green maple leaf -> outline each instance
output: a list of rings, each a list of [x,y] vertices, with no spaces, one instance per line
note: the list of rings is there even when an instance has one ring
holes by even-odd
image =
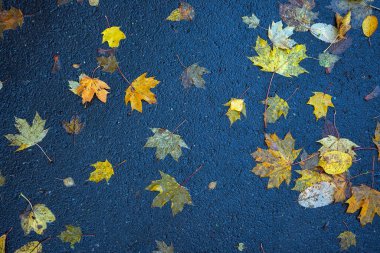
[[[185,204],[191,205],[192,203],[191,197],[187,189],[176,182],[175,178],[174,178],[169,175],[164,173],[165,172],[159,171],[162,179],[158,180],[152,181],[150,185],[146,187],[146,190],[153,191],[158,191],[159,193],[154,199],[152,203],[152,207],[163,207],[167,202],[171,201],[171,207],[173,216],[182,211]]]
[[[61,240],[62,242],[66,242],[70,243],[70,246],[73,250],[75,244],[80,242],[82,238],[82,231],[80,227],[78,227],[71,225],[66,225],[66,230],[61,232],[59,236],[58,236]]]
[[[268,123],[273,123],[277,121],[281,116],[282,114],[286,119],[287,113],[288,115],[289,106],[287,102],[276,94],[275,97],[268,97],[267,102],[268,106],[266,112],[266,119]],[[265,103],[265,102],[266,101],[262,102]]]
[[[9,146],[20,146],[16,151],[20,151],[35,145],[42,141],[46,135],[49,129],[44,129],[46,120],[42,120],[39,114],[38,115],[37,111],[31,126],[25,119],[15,117],[15,126],[18,130],[20,134],[8,134],[4,136],[11,142]]]
[[[261,70],[267,72],[273,72],[281,75],[287,77],[297,76],[303,73],[307,73],[307,71],[298,64],[304,59],[307,58],[305,45],[296,45],[290,49],[282,49],[275,47],[271,48],[266,41],[258,36],[256,43],[255,50],[259,56],[248,57],[254,65],[261,67]]]
[[[177,161],[182,154],[182,148],[190,148],[186,144],[182,139],[180,135],[175,134],[166,129],[160,128],[150,128],[154,134],[152,137],[149,137],[144,147],[152,148],[156,148],[156,155],[157,159],[162,160],[169,154]]]

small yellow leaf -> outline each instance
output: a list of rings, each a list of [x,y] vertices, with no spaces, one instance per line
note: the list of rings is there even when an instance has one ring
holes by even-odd
[[[102,39],[102,43],[107,42],[108,42],[109,47],[114,48],[115,48],[119,47],[120,41],[126,39],[126,35],[120,30],[120,27],[113,26],[106,29],[102,32],[103,37]]]
[[[95,171],[91,172],[90,176],[88,180],[91,181],[98,183],[99,182],[103,180],[106,180],[107,183],[114,174],[114,170],[111,163],[107,160],[103,162],[98,162],[94,164],[90,165],[93,166],[95,169]]]
[[[246,115],[246,106],[244,100],[244,99],[231,98],[231,100],[224,104],[224,106],[228,106],[229,108],[226,114],[230,121],[230,125],[231,125],[235,122],[241,118],[241,112],[245,117]]]
[[[309,99],[310,100],[306,103],[313,106],[314,108],[314,112],[313,112],[317,120],[323,117],[327,117],[326,116],[328,110],[328,107],[334,107],[334,106],[331,100],[332,98],[332,96],[328,94],[326,94],[322,92],[312,92],[315,94]]]
[[[346,250],[352,246],[356,246],[356,235],[350,231],[343,231],[338,237],[340,240],[340,246],[341,250]]]
[[[80,242],[82,238],[82,231],[80,227],[78,227],[71,225],[66,225],[66,230],[61,232],[59,236],[58,237],[62,242],[66,242],[70,243],[70,246],[73,250],[75,245],[75,244]]]
[[[346,171],[351,167],[352,163],[352,158],[349,154],[339,151],[331,151],[324,153],[321,157],[319,162],[319,166],[321,166],[327,174],[335,175],[336,174],[340,174]]]
[[[217,185],[217,181],[213,181],[209,183],[208,188],[209,190],[213,190],[216,189]]]
[[[32,241],[23,246],[15,251],[14,253],[41,253],[42,251],[42,244],[38,241]]]
[[[99,5],[99,0],[89,0],[89,2],[90,6],[94,6],[95,7]]]
[[[378,24],[378,20],[376,16],[370,15],[363,20],[362,27],[363,32],[365,36],[370,37],[371,37],[376,30],[377,30]]]

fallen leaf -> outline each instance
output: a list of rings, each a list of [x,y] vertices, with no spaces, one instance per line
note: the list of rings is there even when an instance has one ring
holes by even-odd
[[[333,11],[338,13],[340,14],[344,14],[351,10],[352,14],[352,25],[355,29],[356,28],[360,27],[364,19],[368,16],[372,14],[372,9],[370,6],[370,2],[374,1],[372,0],[332,0],[331,3],[330,7]]]
[[[314,153],[309,155],[304,149],[300,156],[300,158],[301,162],[299,163],[300,167],[304,170],[311,170],[318,166],[319,160],[319,153],[317,152]]]
[[[345,202],[349,205],[346,212],[349,213],[354,213],[360,209],[361,209],[360,213],[358,217],[362,226],[364,226],[368,223],[372,223],[373,219],[376,214],[380,215],[380,192],[376,190],[365,185],[363,185],[356,187],[352,187],[352,196]]]
[[[169,153],[173,158],[174,160],[178,161],[182,154],[182,148],[190,148],[186,144],[182,139],[180,135],[175,134],[166,129],[160,128],[151,128],[151,130],[154,134],[153,136],[149,137],[144,147],[149,148],[156,148],[156,159],[163,160]]]
[[[33,242],[29,242],[25,245],[15,251],[14,253],[42,253],[42,244],[38,241],[31,241]]]
[[[376,30],[377,30],[378,24],[378,20],[376,16],[370,15],[363,20],[362,27],[363,32],[366,37],[371,37]]]
[[[249,29],[250,28],[256,29],[259,25],[260,23],[260,19],[257,18],[255,14],[250,15],[252,16],[243,16],[242,19],[244,23],[248,25]]]
[[[287,25],[295,27],[295,31],[302,31],[304,32],[309,30],[311,25],[317,17],[318,13],[311,12],[315,5],[314,0],[289,0],[289,4],[280,4],[280,15],[285,23],[287,23]]]
[[[351,166],[352,164],[352,158],[350,154],[339,151],[327,151],[329,152],[324,152],[321,156],[319,162],[319,166],[323,168],[323,169],[326,173],[331,175],[340,174],[347,171]]]
[[[180,21],[184,20],[189,21],[193,20],[195,16],[195,12],[192,6],[189,4],[185,2],[181,2],[178,8],[172,11],[170,15],[166,18],[166,20],[173,21]]]
[[[259,56],[248,57],[254,65],[261,67],[261,70],[267,72],[273,72],[281,75],[287,77],[297,76],[303,73],[308,73],[305,69],[299,66],[299,64],[303,59],[307,58],[305,45],[297,45],[290,49],[282,49],[275,47],[271,48],[266,41],[259,37],[258,36],[256,43],[255,50]]]
[[[81,65],[76,63],[75,63],[71,65],[73,66],[72,67],[76,69],[79,69]]]
[[[336,189],[334,195],[334,201],[337,202],[342,202],[346,201],[349,196],[350,198],[350,192],[352,183],[351,183],[349,178],[348,177],[348,172],[340,174],[334,175],[333,176],[333,181],[336,187]]]
[[[375,98],[379,96],[380,94],[380,87],[378,84],[373,90],[372,92],[367,95],[366,95],[364,99],[367,101]]]
[[[75,186],[75,183],[72,177],[68,177],[64,179],[63,178],[63,182],[66,187],[71,187]]]
[[[106,180],[107,183],[114,174],[114,170],[112,164],[107,160],[103,161],[105,162],[95,162],[97,163],[90,165],[96,169],[93,172],[92,171],[88,180],[97,183],[103,180]]]
[[[266,120],[269,123],[274,123],[283,115],[285,119],[288,113],[289,107],[289,106],[287,102],[276,94],[275,97],[268,97],[267,102],[267,106],[268,106],[265,114]],[[262,102],[265,104],[265,101]]]
[[[11,7],[10,10],[0,10],[0,38],[3,38],[3,32],[7,30],[15,30],[23,25],[24,19],[23,14],[21,10],[13,7]]]
[[[337,61],[339,61],[340,57],[336,55],[326,52],[324,53],[319,54],[318,58],[319,62],[319,65],[323,67],[332,69]]]
[[[374,137],[372,140],[375,145],[376,145],[378,152],[378,160],[380,160],[380,123],[378,122],[377,121],[377,125],[375,130]]]
[[[334,199],[335,186],[333,183],[329,182],[319,182],[307,188],[299,194],[298,203],[302,206],[306,208],[316,208],[325,206],[330,204],[333,203]]]
[[[132,110],[136,110],[142,113],[142,99],[150,104],[155,104],[157,101],[155,95],[150,90],[150,89],[155,87],[161,82],[152,77],[146,77],[147,73],[144,73],[133,81],[128,87],[126,90],[125,101],[126,106],[130,101]]]
[[[65,231],[62,231],[58,237],[62,242],[65,242],[70,243],[70,247],[73,249],[76,248],[74,247],[76,243],[80,243],[80,242],[82,238],[82,231],[80,227],[78,227],[71,225],[65,225],[66,229]]]
[[[47,223],[51,223],[55,221],[55,215],[51,212],[52,211],[43,204],[37,204],[30,208],[30,207],[20,216],[21,218],[21,226],[24,231],[25,235],[27,235],[32,231],[33,231],[40,235],[44,233],[45,229],[47,229]]]
[[[81,97],[82,97],[82,104],[85,104],[87,102],[91,102],[94,96],[95,95],[101,102],[106,103],[107,99],[107,94],[110,92],[106,91],[111,88],[104,82],[97,78],[92,78],[84,74],[82,74],[79,78],[79,83],[74,81],[69,81],[69,85],[73,93]]]
[[[99,0],[89,0],[89,5],[92,6],[97,7],[99,4]]]
[[[244,101],[244,99],[231,98],[228,102],[224,104],[224,106],[228,106],[229,108],[226,114],[230,121],[230,125],[231,125],[238,120],[241,119],[241,114],[243,114],[246,118],[246,105]]]
[[[114,48],[115,48],[119,47],[120,41],[126,39],[126,35],[120,30],[120,27],[113,26],[106,29],[102,32],[103,37],[102,39],[102,43],[108,42],[109,47]]]
[[[183,186],[177,183],[176,179],[165,173],[160,170],[160,174],[163,179],[152,181],[150,185],[146,187],[146,190],[153,191],[158,191],[159,193],[154,199],[152,203],[152,207],[163,207],[167,202],[171,201],[171,207],[173,216],[182,211],[185,204],[192,205],[191,197],[187,189]]]
[[[322,146],[319,150],[322,156],[324,154],[323,153],[331,151],[340,151],[348,154],[354,159],[356,155],[356,154],[352,148],[359,147],[359,146],[348,139],[344,138],[338,138],[334,136],[329,135],[329,136],[322,139],[318,141]]]
[[[307,188],[315,184],[316,183],[323,182],[328,182],[332,181],[332,177],[322,172],[315,170],[296,170],[297,173],[301,175],[301,177],[296,180],[296,184],[292,190],[300,191],[301,192],[305,190]]]
[[[281,20],[277,22],[272,22],[272,26],[268,28],[268,36],[269,38],[272,42],[274,46],[283,49],[289,49],[293,47],[293,46],[297,44],[294,40],[289,38],[293,33],[294,29],[295,28],[289,26],[283,29],[283,25]]]
[[[343,250],[347,250],[352,246],[356,246],[356,235],[350,231],[345,231],[340,234],[339,234],[338,238],[340,239],[340,249]]]
[[[185,88],[189,88],[193,85],[198,88],[205,88],[205,81],[202,76],[206,74],[210,73],[206,68],[198,66],[197,64],[192,64],[191,66],[187,67],[184,71],[181,76],[182,83]]]
[[[338,13],[336,13],[336,20],[338,32],[337,38],[340,40],[345,39],[346,32],[347,33],[351,28],[350,21],[351,23],[351,11],[350,11],[343,17]]]
[[[171,242],[170,246],[168,245],[163,241],[157,241],[156,239],[157,249],[156,251],[153,251],[153,253],[174,253],[174,247],[172,243]]]
[[[308,105],[312,105],[314,108],[314,112],[313,112],[317,120],[323,117],[326,117],[328,109],[328,107],[334,107],[334,106],[331,100],[332,98],[332,96],[328,94],[326,94],[322,92],[312,92],[315,94],[311,97],[310,97],[308,102],[307,103]]]
[[[216,189],[217,185],[217,181],[213,181],[208,184],[208,189],[210,190],[212,190]]]
[[[238,245],[236,247],[238,250],[239,251],[241,252],[245,250],[245,248],[246,248],[244,243],[238,243]]]
[[[42,141],[46,135],[49,129],[44,129],[46,121],[41,118],[37,111],[33,120],[32,125],[29,125],[25,118],[23,119],[15,117],[15,126],[20,134],[8,134],[4,137],[11,142],[9,146],[20,146],[16,151],[21,151],[25,149],[35,145]]]
[[[71,122],[63,121],[62,124],[64,128],[67,133],[73,135],[77,135],[80,133],[84,126],[84,123],[81,122],[79,117],[77,116],[73,116],[70,121]]]
[[[115,55],[111,55],[107,57],[103,56],[101,57],[97,57],[97,61],[99,66],[101,66],[103,71],[110,73],[111,73],[115,72],[118,68],[118,63],[116,58]]]
[[[257,164],[252,170],[253,173],[261,177],[269,177],[268,188],[278,188],[284,180],[289,186],[291,179],[291,169],[293,162],[298,156],[301,150],[302,149],[296,150],[294,149],[295,141],[289,132],[282,141],[276,134],[270,134],[272,135],[265,134],[265,142],[269,149],[265,150],[258,148],[252,155],[255,160]]]
[[[315,23],[317,24],[313,24],[310,29],[311,34],[320,40],[325,42],[328,43],[335,43],[337,40],[338,34],[338,30],[336,27],[329,24],[319,23]]]

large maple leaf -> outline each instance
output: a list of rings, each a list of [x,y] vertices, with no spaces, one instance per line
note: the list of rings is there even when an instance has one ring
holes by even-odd
[[[276,134],[267,135],[266,133],[265,137],[265,141],[269,149],[265,150],[258,148],[252,155],[257,163],[255,167],[252,170],[253,173],[261,177],[269,177],[268,188],[278,188],[285,181],[288,185],[291,180],[291,170],[293,162],[298,156],[301,150],[302,149],[295,150],[295,141],[289,132],[282,141]]]
[[[362,226],[364,226],[368,223],[372,223],[373,219],[376,214],[380,215],[380,192],[376,190],[365,185],[362,185],[358,187],[352,187],[352,196],[345,202],[349,204],[346,213],[353,213],[361,209],[360,213],[358,217]]]
[[[254,65],[261,67],[261,70],[267,72],[273,72],[281,75],[287,77],[297,76],[303,73],[307,73],[307,70],[298,65],[303,59],[307,58],[305,45],[297,45],[290,49],[282,49],[275,47],[271,48],[266,41],[259,36],[256,41],[255,51],[257,52],[258,56],[248,57]]]

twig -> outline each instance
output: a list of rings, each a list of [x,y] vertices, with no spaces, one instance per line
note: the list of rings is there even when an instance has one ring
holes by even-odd
[[[267,106],[267,102],[269,95],[270,90],[272,83],[275,73],[276,72],[273,72],[270,80],[270,83],[269,83],[266,95],[265,103],[264,118],[264,125],[265,129],[267,127],[266,116]]]
[[[336,130],[338,136],[337,136],[339,140],[340,136],[340,135],[337,129],[336,124],[336,110],[334,110],[334,116],[333,121],[334,127]]]
[[[82,237],[94,237],[97,235],[93,234],[82,234]]]
[[[92,74],[92,78],[94,78],[95,72],[102,66],[99,65],[93,70]]]
[[[107,15],[105,15],[106,22],[108,27],[110,27],[110,23]]]
[[[324,53],[335,43],[339,41],[337,41],[338,37],[337,35],[334,40],[323,52]]]
[[[346,222],[344,221],[342,221],[344,224],[347,230],[350,230]]]
[[[287,101],[289,101],[298,90],[299,88],[298,86],[293,92],[286,100]]]
[[[241,95],[238,97],[243,98],[246,93],[251,87],[250,85],[249,87],[245,89]]]
[[[36,146],[40,148],[40,149],[49,161],[51,164],[53,161],[47,154],[41,146],[37,143],[36,142]]]
[[[356,147],[352,149],[355,151],[360,150],[378,150],[376,148],[370,147]]]
[[[183,68],[186,69],[187,68],[183,63],[180,58],[178,54],[176,54],[176,56],[178,60],[178,61]]]
[[[175,133],[179,128],[181,126],[188,121],[185,119],[173,130],[173,133]]]
[[[204,164],[201,165],[189,176],[179,185],[184,186],[185,186],[191,178],[195,175],[203,168]]]
[[[123,160],[123,161],[117,164],[117,166],[116,164],[114,168],[116,168],[125,163],[126,161],[127,160]]]
[[[127,79],[121,70],[119,66],[117,66],[118,71],[119,73],[126,82],[130,85],[131,85],[130,81]]]

